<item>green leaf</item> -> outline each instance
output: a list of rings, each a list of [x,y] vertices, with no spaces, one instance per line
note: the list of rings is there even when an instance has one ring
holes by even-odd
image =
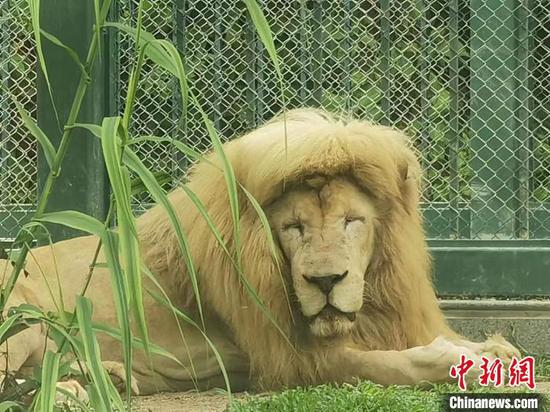
[[[63,225],[95,235],[102,238],[105,234],[106,229],[103,223],[93,217],[78,211],[68,210],[64,211],[46,213],[34,219],[35,221],[45,222]]]
[[[252,21],[261,40],[269,55],[276,72],[278,80],[281,95],[281,99],[283,110],[283,117],[285,116],[286,102],[284,82],[284,79],[281,68],[280,61],[274,42],[271,29],[263,12],[256,1],[257,0],[245,0],[245,3],[250,15]],[[287,140],[286,119],[285,121],[284,126],[285,158],[288,145]]]
[[[200,152],[196,151],[193,147],[175,139],[158,137],[159,136],[140,136],[132,139],[127,142],[128,145],[136,145],[145,142],[164,143],[168,143],[174,146],[178,150],[193,160],[204,161],[215,167],[215,165],[205,157]],[[101,139],[101,125],[77,123],[72,126],[75,127],[79,127],[87,130],[97,137]]]
[[[115,307],[121,335],[124,362],[126,369],[126,378],[129,383],[128,376],[131,375],[132,353],[132,336],[129,317],[130,310],[129,306],[128,289],[127,283],[118,256],[118,243],[116,233],[107,229],[106,236],[102,239],[103,251],[105,255],[113,289]]]
[[[137,45],[136,51],[137,57],[136,63],[132,69],[128,83],[128,90],[122,120],[124,130],[128,131],[133,110],[134,102],[142,66],[144,61],[146,46],[141,45],[140,43],[142,28],[143,6],[143,1],[139,0],[137,17],[136,32],[136,37],[135,41]]]
[[[58,38],[52,34],[40,28],[40,33],[48,40],[55,45],[63,49],[76,64],[79,68],[84,77],[89,79],[89,75],[85,67],[81,61],[77,53],[71,48],[66,45]]]
[[[119,330],[108,325],[99,323],[93,323],[93,329],[95,332],[104,333],[109,336],[121,342],[123,338]],[[184,367],[182,363],[178,359],[178,358],[165,349],[157,345],[150,343],[150,349],[152,354],[158,355],[164,357],[173,361]],[[137,337],[133,337],[132,344],[135,348],[142,349],[144,348],[143,341]]]
[[[288,309],[291,317],[292,317],[292,311],[289,294],[282,273],[279,260],[278,249],[275,244],[272,231],[268,220],[266,215],[261,206],[258,202],[253,196],[244,186],[240,185],[241,188],[245,194],[255,210],[259,218],[263,228],[265,234],[267,239],[271,254],[275,262],[280,278],[288,305]]]
[[[74,407],[70,409],[71,411],[75,410],[82,411],[90,411],[91,409],[82,401],[76,397],[74,393],[70,391],[63,388],[57,387],[57,391],[64,395],[67,399],[69,399],[76,404],[76,406],[81,409],[74,408]]]
[[[240,217],[239,213],[238,192],[236,180],[232,166],[223,149],[222,143],[212,123],[196,99],[195,100],[195,105],[198,109],[202,117],[215,151],[222,163],[224,176],[226,183],[233,226],[233,232],[235,247],[236,261],[238,266],[241,267]]]
[[[245,0],[245,3],[253,23],[259,36],[271,59],[277,73],[278,77],[282,79],[283,77],[281,72],[279,59],[275,45],[273,40],[272,31],[261,9],[255,0]]]
[[[101,360],[100,349],[94,332],[92,328],[92,305],[89,299],[82,296],[77,296],[76,301],[76,314],[83,345],[86,366],[99,396],[100,405],[94,405],[97,410],[112,410],[111,401],[115,392],[114,400],[117,405],[122,411],[124,408],[122,402],[117,392],[102,366]]]
[[[75,123],[72,127],[76,127],[83,128],[87,130],[97,137],[101,138],[102,128],[101,126],[94,124]]]
[[[24,409],[21,405],[15,402],[11,401],[7,401],[0,403],[0,412],[9,412],[7,411],[13,412],[19,410],[23,411]]]
[[[120,122],[120,117],[111,117],[103,119],[101,139],[102,147],[107,171],[116,203],[120,254],[124,263],[125,277],[128,281],[130,301],[130,306],[135,319],[138,330],[144,342],[145,353],[149,356],[149,341],[144,310],[140,267],[141,261],[135,221],[131,208],[131,203],[129,176],[126,167],[120,164],[122,151],[118,134]],[[126,349],[128,358],[124,365],[131,365],[131,339]],[[131,379],[131,369],[126,367],[126,380],[130,385]],[[128,391],[128,403],[130,400],[130,391]]]
[[[231,389],[229,377],[222,358],[219,353],[216,347],[205,332],[189,317],[179,309],[173,305],[168,296],[163,289],[154,276],[147,267],[143,267],[143,271],[145,274],[159,290],[161,292],[162,296],[149,289],[148,293],[159,303],[171,310],[176,318],[181,318],[182,320],[196,328],[201,334],[214,354],[223,376],[229,396],[229,402],[232,401]]]
[[[132,196],[140,195],[147,192],[147,188],[139,177],[131,180],[131,192]],[[162,171],[158,171],[153,173],[155,179],[159,184],[161,186],[168,184],[174,181],[174,177],[170,174]]]
[[[45,80],[49,94],[50,98],[57,122],[59,123],[58,115],[54,100],[50,81],[43,52],[43,49],[41,39],[40,16],[40,0],[28,0],[30,15],[36,47],[36,51],[38,59],[39,64]]]
[[[41,386],[39,396],[40,411],[49,412],[53,412],[57,381],[58,381],[59,365],[61,354],[48,351],[45,352],[42,363]]]
[[[165,50],[175,70],[174,75],[179,81],[180,90],[180,94],[182,99],[182,106],[183,110],[182,114],[183,118],[186,118],[187,114],[189,98],[189,88],[187,82],[187,77],[183,63],[180,54],[174,45],[170,42],[166,40],[159,40],[158,42]]]
[[[180,186],[186,193],[201,215],[207,224],[208,228],[214,236],[218,243],[222,248],[230,259],[234,262],[233,257],[229,251],[225,242],[222,236],[205,207],[201,200],[196,195],[192,190],[185,185]]]
[[[196,151],[193,147],[174,139],[157,137],[155,136],[141,136],[131,140],[131,141],[128,143],[132,145],[146,142],[169,143],[181,152],[193,160],[204,161],[211,165],[217,167],[209,160],[200,153]]]
[[[20,314],[15,313],[15,314],[8,316],[8,318],[4,320],[0,326],[0,343],[1,343],[5,340],[4,337],[10,330],[15,323],[20,320],[21,316]]]
[[[144,30],[142,30],[139,37],[140,46],[144,47],[146,44],[150,44],[147,48],[146,55],[154,62],[176,76],[177,71],[172,62],[170,57],[164,48],[161,47],[154,35]],[[105,26],[117,28],[117,29],[126,33],[133,37],[134,40],[137,40],[137,30],[130,26],[119,23],[111,22],[105,24]]]
[[[51,169],[54,164],[54,160],[56,156],[56,152],[50,140],[46,135],[39,127],[35,121],[29,115],[19,102],[13,97],[11,97],[22,119],[25,126],[29,131],[37,140],[42,148],[44,155],[49,167]]]
[[[101,58],[101,20],[102,22],[101,15],[100,5],[99,2],[101,0],[93,0],[94,10],[95,23],[94,26],[94,31],[96,39],[98,51],[98,54]]]
[[[189,89],[187,83],[187,78],[182,60],[180,54],[172,43],[163,39],[156,39],[154,35],[144,30],[139,31],[130,26],[119,23],[107,23],[106,25],[117,28],[133,37],[134,41],[138,42],[140,48],[142,48],[145,55],[158,65],[171,73],[179,80],[180,92],[182,98],[183,108],[183,116],[185,117],[188,105]]]
[[[22,304],[17,307],[12,309],[13,312],[25,316],[24,322],[30,325],[40,323],[44,323],[49,327],[51,331],[55,331],[55,333],[62,336],[70,345],[75,352],[78,358],[84,358],[84,353],[82,345],[79,339],[72,335],[71,326],[69,325],[63,324],[43,313],[40,309],[28,304]]]
[[[128,89],[125,104],[124,113],[122,119],[123,126],[125,130],[129,130],[130,124],[131,116],[133,112],[133,108],[141,71],[143,65],[145,54],[145,47],[139,49],[137,61],[130,74],[130,78],[128,82]]]
[[[157,203],[163,206],[169,218],[178,240],[178,244],[187,266],[202,323],[204,323],[201,300],[198,286],[197,275],[186,234],[182,230],[180,222],[174,210],[172,205],[168,199],[165,192],[155,179],[152,173],[148,170],[135,153],[127,147],[124,154],[124,161],[141,179]]]

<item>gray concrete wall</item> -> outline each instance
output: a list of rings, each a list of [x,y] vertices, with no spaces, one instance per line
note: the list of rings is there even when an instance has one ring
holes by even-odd
[[[535,354],[550,354],[550,300],[503,301],[490,299],[480,300],[441,300],[441,306],[450,324],[455,330],[474,341],[482,341],[490,334],[500,333],[523,352]]]

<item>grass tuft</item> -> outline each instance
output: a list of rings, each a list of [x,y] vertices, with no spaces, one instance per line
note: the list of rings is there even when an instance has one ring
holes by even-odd
[[[362,382],[357,385],[344,384],[339,386],[335,385],[325,385],[309,388],[299,388],[287,390],[280,393],[234,400],[228,408],[229,412],[267,412],[271,411],[284,412],[308,412],[320,411],[343,412],[354,411],[371,412],[438,412],[442,410],[443,395],[450,393],[459,393],[460,391],[457,385],[451,384],[434,385],[430,390],[412,387],[399,387],[395,386],[385,387],[369,382]],[[477,386],[468,389],[468,393],[500,393],[504,390]],[[516,390],[515,393],[525,393],[527,390]]]

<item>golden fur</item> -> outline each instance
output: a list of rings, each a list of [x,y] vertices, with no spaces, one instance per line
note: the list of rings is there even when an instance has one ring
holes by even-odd
[[[492,342],[479,344],[464,341],[449,329],[439,308],[430,278],[430,261],[418,206],[421,170],[407,139],[400,131],[362,121],[343,119],[319,110],[303,109],[288,112],[246,135],[224,145],[225,153],[233,167],[237,181],[251,193],[263,207],[268,207],[292,187],[314,176],[344,177],[368,193],[380,213],[374,239],[374,253],[365,275],[364,303],[350,335],[328,339],[300,339],[300,324],[293,317],[285,297],[285,289],[257,214],[241,190],[239,196],[242,265],[246,276],[290,340],[291,345],[251,300],[229,259],[210,232],[203,217],[182,189],[176,189],[169,197],[187,234],[199,277],[199,289],[207,320],[206,329],[219,348],[231,376],[236,376],[237,388],[253,386],[272,388],[367,378],[382,383],[414,383],[424,379],[445,380],[450,365],[460,353],[470,351],[473,356],[482,353],[516,353],[513,348]],[[196,315],[195,300],[186,266],[170,223],[163,209],[156,206],[138,218],[138,231],[144,260],[174,302],[186,312]],[[205,355],[204,341],[194,328],[185,325],[186,345],[182,344],[170,314],[149,297],[145,301],[151,336],[188,366],[193,358],[194,373],[201,386],[220,385],[219,370],[212,356]],[[200,198],[230,249],[234,252],[233,229],[225,180],[220,159],[213,152],[191,169],[187,186]],[[195,383],[190,373],[169,361],[156,359],[154,373],[147,371],[147,362],[138,358],[134,371],[142,393],[191,388]],[[95,244],[92,236],[57,243],[54,249],[65,278],[72,276],[74,285],[81,284]],[[108,282],[104,271],[98,269],[90,288],[98,321],[115,323]],[[23,280],[11,303],[31,302],[47,308],[53,305],[47,298],[38,297],[37,285]],[[119,347],[105,340],[102,344],[104,359],[120,360]],[[34,251],[43,269],[52,264],[47,247]],[[73,304],[77,286],[63,286],[69,307]],[[283,278],[288,279],[288,264],[282,261]],[[37,270],[30,261],[27,271],[33,275]],[[34,353],[42,348],[38,344],[27,352]]]

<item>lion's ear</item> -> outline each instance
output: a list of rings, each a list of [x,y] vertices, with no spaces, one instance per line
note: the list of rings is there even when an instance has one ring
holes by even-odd
[[[404,206],[408,213],[412,213],[418,209],[421,186],[421,170],[419,165],[415,158],[409,158],[401,164],[399,168],[401,193]]]

